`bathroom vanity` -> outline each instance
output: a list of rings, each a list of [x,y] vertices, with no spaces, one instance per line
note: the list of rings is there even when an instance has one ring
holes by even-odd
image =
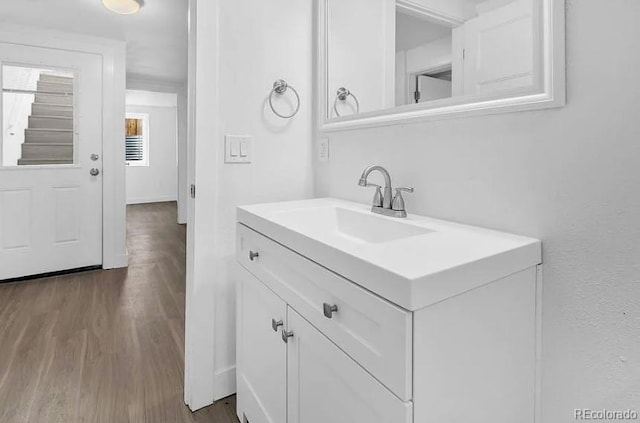
[[[238,265],[237,306],[237,414],[242,423],[445,423],[449,422],[534,423],[536,412],[538,330],[541,250],[539,240],[413,215],[401,219],[373,214],[367,206],[329,198],[239,207],[237,213],[237,257]]]

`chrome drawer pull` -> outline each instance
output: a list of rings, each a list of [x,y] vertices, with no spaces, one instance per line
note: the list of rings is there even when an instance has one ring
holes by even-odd
[[[333,317],[333,313],[334,313],[338,312],[338,306],[336,305],[332,305],[325,303],[323,305],[324,316],[330,319]]]
[[[272,319],[272,327],[275,332],[277,332],[279,327],[283,326],[283,321],[281,320],[277,321],[274,319]]]
[[[282,340],[286,343],[288,343],[288,339],[294,336],[294,335],[293,331],[289,331],[283,330],[282,333]]]
[[[250,251],[249,253],[249,257],[250,261],[253,261],[259,257],[259,253],[258,252]]]

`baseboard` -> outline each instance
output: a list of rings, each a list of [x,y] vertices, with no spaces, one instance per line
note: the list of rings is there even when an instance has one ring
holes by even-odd
[[[178,198],[178,215],[177,220],[178,224],[186,224],[188,219],[187,204],[183,204],[183,203],[189,201],[186,199],[182,201]]]
[[[236,366],[234,365],[216,372],[214,382],[215,383],[214,390],[214,400],[218,400],[227,397],[236,393]]]
[[[177,198],[174,196],[162,196],[158,197],[138,198],[127,198],[127,205],[144,204],[152,203],[171,202],[177,202]]]

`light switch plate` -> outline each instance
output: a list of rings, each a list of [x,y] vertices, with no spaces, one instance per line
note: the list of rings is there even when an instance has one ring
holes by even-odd
[[[251,156],[252,136],[242,135],[225,135],[225,163],[234,164],[242,164],[251,163]]]
[[[329,139],[320,139],[318,143],[318,160],[322,162],[326,162],[329,161],[330,154],[329,150],[329,146],[330,144]]]

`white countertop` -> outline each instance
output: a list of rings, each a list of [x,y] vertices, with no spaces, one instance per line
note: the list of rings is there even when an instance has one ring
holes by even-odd
[[[237,216],[239,222],[407,310],[416,310],[510,275],[541,263],[541,244],[539,240],[410,214],[405,220],[373,214],[369,206],[331,198],[319,199],[254,205],[238,207]]]

